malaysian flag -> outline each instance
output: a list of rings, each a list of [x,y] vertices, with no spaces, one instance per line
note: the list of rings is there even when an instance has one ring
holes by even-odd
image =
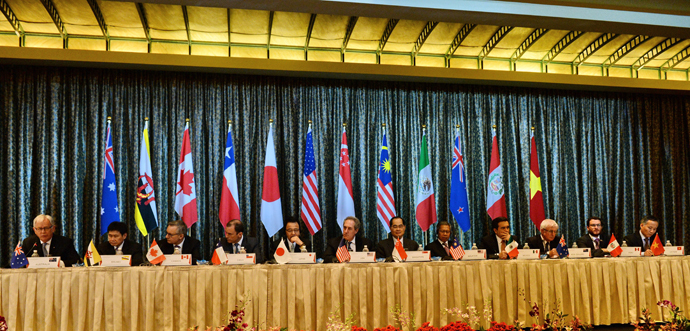
[[[104,158],[104,166],[102,192],[101,211],[100,209],[101,221],[101,234],[106,233],[109,225],[113,222],[119,222],[120,218],[117,197],[115,173],[114,172],[114,164],[113,149],[111,129],[110,118],[108,118],[107,134],[106,139],[106,146]]]
[[[460,260],[465,254],[464,250],[457,239],[458,238],[455,238],[449,250],[451,255],[452,256],[454,260]]]
[[[304,165],[302,198],[301,211],[301,217],[312,236],[322,228],[321,221],[318,193],[316,170],[312,135],[311,124],[310,125],[307,134],[305,150]]]
[[[346,244],[347,242],[343,237],[336,252],[337,260],[341,263],[345,261],[349,261],[351,257]]]
[[[396,215],[395,204],[392,181],[391,170],[391,166],[389,153],[386,136],[386,132],[384,131],[383,136],[378,174],[377,187],[377,216],[388,233],[390,233],[390,220]]]

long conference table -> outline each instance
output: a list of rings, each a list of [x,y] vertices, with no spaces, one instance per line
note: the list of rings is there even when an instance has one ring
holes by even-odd
[[[348,264],[217,266],[111,268],[107,267],[81,267],[58,269],[4,269],[0,271],[0,312],[13,330],[185,330],[193,326],[219,326],[241,300],[247,300],[245,320],[264,329],[274,326],[300,330],[325,330],[329,315],[338,308],[341,321],[353,314],[357,325],[371,329],[395,323],[389,309],[398,305],[405,311],[415,313],[416,326],[430,320],[437,327],[459,319],[443,312],[445,308],[475,306],[481,315],[485,302],[490,302],[495,320],[512,323],[517,320],[531,325],[534,321],[529,315],[532,303],[537,303],[543,316],[559,303],[563,312],[595,325],[636,322],[644,307],[650,308],[653,319],[660,320],[670,317],[655,305],[660,300],[670,300],[687,312],[690,307],[690,256],[678,257],[659,257],[500,261],[496,260],[448,262]]]

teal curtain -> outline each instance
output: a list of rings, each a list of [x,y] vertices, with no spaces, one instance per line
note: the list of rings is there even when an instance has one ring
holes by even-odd
[[[397,212],[408,221],[407,235],[419,242],[435,238],[435,225],[425,235],[413,219],[421,126],[426,123],[438,218],[457,226],[448,210],[454,129],[459,124],[466,165],[472,228],[462,236],[465,248],[490,231],[490,221],[485,210],[486,183],[491,149],[491,127],[496,125],[504,176],[507,207],[513,232],[523,239],[537,233],[529,218],[530,127],[535,128],[546,214],[557,221],[570,244],[585,232],[585,219],[595,214],[603,219],[605,230],[619,238],[636,230],[641,217],[651,213],[661,218],[660,234],[675,244],[689,245],[690,180],[688,147],[690,142],[690,97],[685,95],[621,93],[398,82],[387,82],[99,69],[14,66],[0,66],[0,105],[1,109],[0,180],[0,241],[2,265],[7,265],[16,242],[30,235],[33,217],[44,212],[57,218],[59,233],[73,238],[81,254],[90,240],[106,240],[98,235],[106,118],[111,115],[118,195],[122,221],[128,223],[132,238],[146,244],[133,223],[140,141],[145,117],[150,117],[151,158],[161,227],[151,237],[162,238],[166,221],[175,220],[174,198],[184,119],[189,118],[200,222],[192,227],[191,235],[202,241],[202,253],[207,259],[223,230],[218,219],[227,121],[233,120],[242,219],[248,227],[248,235],[258,237],[267,252],[269,239],[260,221],[261,186],[269,119],[274,119],[276,152],[284,217],[299,218],[305,138],[309,119],[313,124],[319,192],[324,228],[313,237],[315,251],[322,252],[326,239],[341,234],[335,221],[341,125],[346,122],[357,216],[363,221],[363,235],[377,241],[387,237],[376,216],[376,181],[383,122],[387,125]]]

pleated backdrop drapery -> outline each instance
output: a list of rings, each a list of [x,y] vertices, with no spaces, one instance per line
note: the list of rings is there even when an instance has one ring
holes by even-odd
[[[0,66],[1,139],[0,148],[0,231],[1,263],[5,266],[16,243],[31,234],[32,219],[41,212],[55,216],[59,233],[73,238],[81,255],[92,238],[103,241],[98,235],[106,117],[111,115],[118,198],[122,221],[128,223],[132,239],[146,243],[133,222],[140,143],[145,117],[150,117],[150,147],[160,227],[151,236],[162,239],[166,222],[177,218],[174,205],[180,148],[185,119],[189,117],[199,219],[191,234],[202,241],[202,255],[208,259],[223,230],[218,219],[227,124],[232,119],[241,214],[251,236],[258,236],[267,253],[269,239],[260,221],[261,188],[269,119],[274,119],[276,152],[284,217],[299,218],[305,138],[308,120],[312,120],[319,192],[324,228],[313,237],[315,251],[322,252],[326,239],[341,234],[335,219],[341,127],[347,123],[355,208],[364,225],[361,231],[367,237],[379,241],[387,236],[376,215],[376,182],[383,123],[387,124],[396,210],[408,222],[407,235],[419,242],[435,238],[435,225],[426,237],[414,220],[415,194],[422,124],[426,123],[438,218],[457,226],[448,209],[454,129],[459,124],[467,174],[471,228],[461,239],[466,248],[491,230],[485,200],[491,148],[491,127],[496,124],[504,179],[508,214],[513,231],[522,240],[537,233],[529,218],[530,127],[535,127],[546,216],[557,220],[569,244],[585,233],[585,220],[593,214],[602,218],[605,231],[619,237],[637,230],[641,217],[651,213],[661,218],[660,234],[675,244],[689,246],[690,164],[690,96],[676,95],[616,93],[466,85],[321,79],[103,69]]]

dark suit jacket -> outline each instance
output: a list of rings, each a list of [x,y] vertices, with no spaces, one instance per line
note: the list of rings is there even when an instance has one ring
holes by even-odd
[[[424,247],[424,250],[430,251],[431,256],[434,257],[440,257],[444,260],[450,260],[454,259],[448,254],[446,252],[443,246],[439,241],[438,239],[428,244]],[[449,239],[448,243],[449,247],[449,249],[451,244],[450,239]]]
[[[383,258],[387,259],[392,257],[393,250],[395,246],[395,242],[393,238],[389,236],[390,237],[386,239],[381,241],[377,244],[376,253],[376,258]],[[419,244],[413,240],[407,238],[403,238],[402,240],[404,251],[415,251],[419,249]]]
[[[265,259],[263,255],[257,238],[245,236],[243,233],[242,247],[244,247],[247,253],[252,253],[256,254],[256,263],[259,264],[264,263]],[[234,252],[233,245],[227,242],[227,238],[221,238],[221,244],[223,248],[226,252],[230,253]]]
[[[592,251],[592,257],[602,257],[608,255],[601,250],[607,247],[610,240],[610,237],[602,233],[599,235],[600,241],[599,246],[601,247],[598,249],[594,249],[594,243],[591,238],[589,234],[586,234],[578,239],[577,239],[576,243],[579,248],[584,248],[589,247]]]
[[[138,266],[143,263],[142,247],[139,243],[132,241],[126,238],[123,243],[122,249],[123,255],[131,255],[131,266]],[[98,244],[97,250],[100,255],[115,255],[115,249],[108,241]],[[185,247],[187,242],[185,239]]]
[[[533,249],[539,248],[540,250],[540,255],[543,255],[547,253],[543,244],[542,240],[541,235],[536,235],[538,236],[531,237],[526,240],[526,242],[532,250]],[[556,249],[560,240],[560,236],[558,236],[551,242],[550,243],[550,249]]]
[[[200,258],[199,247],[200,249],[200,241],[194,238],[185,235],[183,244],[181,254],[192,254],[192,264],[195,265]],[[165,254],[173,254],[174,250],[174,245],[168,243],[166,239],[162,239],[159,243],[157,240],[157,243],[164,255]]]
[[[272,257],[274,252],[275,252],[282,239],[285,242],[286,248],[287,246],[289,251],[289,245],[292,245],[291,244],[287,238],[280,238],[280,239],[273,241],[271,245],[271,250],[269,253],[269,257]],[[300,237],[300,238],[306,247],[306,248],[308,252],[313,252],[311,242],[307,239]],[[300,248],[296,246],[295,251],[296,252],[300,252]]]
[[[336,255],[337,250],[343,237],[340,236],[335,238],[328,240],[326,249],[323,255],[323,259],[325,263],[329,263],[338,262]],[[355,237],[355,243],[356,251],[361,252],[365,244],[370,252],[376,252],[376,248],[374,244],[366,238],[360,237]]]
[[[488,258],[498,258],[500,251],[496,237],[496,235],[492,230],[492,233],[488,235],[483,237],[477,248],[485,249]],[[506,245],[510,242],[510,239],[514,240],[518,243],[519,247],[517,248],[523,248],[519,244],[519,240],[514,236],[512,234]],[[530,246],[531,248],[531,243]]]
[[[60,256],[66,267],[70,267],[74,264],[81,260],[74,246],[72,239],[55,234],[53,235],[50,247],[50,256]],[[36,235],[32,235],[24,240],[22,244],[22,249],[27,257],[30,257],[33,253],[34,248],[40,257],[43,257],[43,251],[40,240]]]
[[[633,233],[626,236],[623,239],[626,243],[628,247],[644,247],[644,243],[640,235],[640,231],[638,230]],[[654,236],[650,238],[650,246],[654,241],[656,238],[654,237],[659,235],[656,232]],[[660,242],[661,240],[663,246],[664,242],[663,240],[660,236]],[[622,245],[622,242],[619,243]]]

